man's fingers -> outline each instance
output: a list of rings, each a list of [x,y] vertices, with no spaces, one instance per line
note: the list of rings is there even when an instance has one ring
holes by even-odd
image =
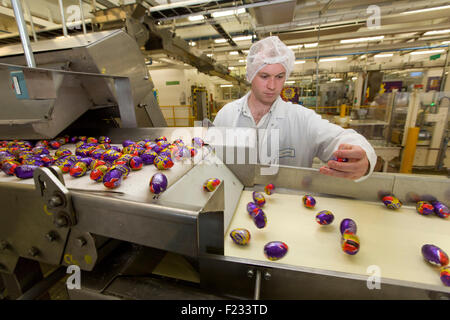
[[[327,164],[329,168],[334,169],[339,171],[348,172],[354,172],[358,170],[358,169],[361,165],[359,161],[353,162],[340,162],[332,160],[329,160]]]
[[[366,155],[365,151],[361,148],[355,148],[353,145],[352,148],[348,149],[339,149],[332,154],[337,158],[360,159],[363,159]],[[344,145],[340,145],[340,147],[343,146],[350,146],[348,145],[342,144]]]

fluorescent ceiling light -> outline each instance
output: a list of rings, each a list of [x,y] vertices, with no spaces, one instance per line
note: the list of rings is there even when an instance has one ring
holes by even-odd
[[[450,41],[444,41],[440,44],[450,44]]]
[[[329,80],[334,82],[335,81],[340,81],[343,79],[341,78],[333,78],[331,79]]]
[[[293,49],[298,49],[302,48],[303,45],[301,44],[297,44],[299,45],[289,45],[288,48]]]
[[[450,7],[450,5],[446,5],[448,6],[444,6],[429,8],[416,10],[404,12],[401,13],[403,14],[410,14],[424,12],[439,10],[445,9],[449,9]]]
[[[304,44],[305,48],[313,48],[318,46],[318,43],[307,43],[309,44]]]
[[[320,59],[319,62],[325,62],[336,61],[347,60],[347,57],[339,57],[335,58],[328,58]]]
[[[360,60],[361,59],[367,58],[366,57],[365,53],[364,55],[360,56]]]
[[[231,55],[238,55],[239,54],[238,51],[232,51],[228,53]]]
[[[372,37],[366,37],[362,38],[348,39],[340,40],[341,45],[342,44],[355,43],[361,42],[378,41],[384,39],[384,36],[376,36]]]
[[[233,66],[228,67],[229,70],[234,70],[236,68]]]
[[[245,36],[233,37],[232,40],[235,41],[242,41],[251,40],[252,38],[252,37],[250,34],[249,36]]]
[[[210,15],[215,18],[227,16],[234,15],[236,15],[241,14],[246,12],[245,8],[240,8],[242,9],[232,10],[220,11],[214,12]]]
[[[198,21],[203,20],[205,19],[203,15],[197,15],[193,16],[189,16],[188,19],[190,21]]]
[[[239,62],[242,63],[247,62],[243,59],[240,59]]]
[[[214,42],[217,43],[224,43],[228,41],[225,39],[215,39]]]
[[[439,49],[437,50],[430,50],[420,51],[416,51],[409,53],[412,55],[429,54],[431,54],[445,52],[445,50],[443,49]]]
[[[374,56],[374,58],[378,58],[391,57],[393,56],[393,53],[389,53],[385,54],[378,54]]]
[[[357,80],[357,77],[353,77],[351,78],[353,81]]]
[[[223,88],[224,87],[231,87],[234,85],[230,84],[223,84],[219,86]]]
[[[307,62],[304,60],[297,60],[293,63],[298,64],[302,64]]]
[[[192,41],[188,43],[190,44],[188,45],[192,46],[196,46],[196,42]]]
[[[207,57],[212,57],[213,55],[214,54],[210,53],[205,55],[209,56]]]
[[[293,84],[296,82],[294,81],[286,81],[285,84]]]
[[[450,29],[447,29],[443,30],[439,30],[429,31],[424,33],[424,36],[431,35],[435,35],[439,34],[450,33]]]

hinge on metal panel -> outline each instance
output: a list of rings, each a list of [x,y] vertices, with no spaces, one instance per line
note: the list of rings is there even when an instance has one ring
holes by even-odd
[[[38,167],[34,172],[33,176],[37,190],[40,194],[45,204],[47,211],[53,215],[53,223],[58,227],[70,227],[76,225],[77,222],[74,210],[72,204],[71,195],[65,186],[61,170],[56,167]]]

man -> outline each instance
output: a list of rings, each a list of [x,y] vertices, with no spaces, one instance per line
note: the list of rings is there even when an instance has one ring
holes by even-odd
[[[250,49],[247,59],[247,79],[251,84],[251,90],[243,97],[224,106],[218,113],[213,124],[218,127],[252,127],[268,133],[259,139],[259,148],[267,148],[266,144],[271,130],[279,129],[279,148],[278,155],[280,164],[299,167],[311,167],[315,156],[328,164],[319,169],[320,173],[331,176],[346,178],[357,181],[363,180],[372,173],[376,163],[377,157],[373,148],[363,136],[350,129],[344,129],[323,119],[313,111],[299,105],[283,101],[280,96],[281,91],[294,66],[295,54],[274,35],[254,43]],[[347,158],[348,162],[330,160],[334,158]]]

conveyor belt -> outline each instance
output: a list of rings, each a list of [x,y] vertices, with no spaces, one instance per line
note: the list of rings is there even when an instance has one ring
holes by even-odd
[[[377,265],[380,269],[382,278],[393,279],[426,284],[443,286],[440,280],[438,268],[431,265],[422,258],[421,247],[425,244],[435,244],[448,253],[450,249],[450,220],[445,220],[435,216],[420,216],[412,206],[404,206],[396,211],[389,210],[381,203],[315,196],[317,203],[315,209],[308,209],[303,206],[302,199],[303,194],[296,195],[276,193],[270,196],[265,195],[266,203],[263,209],[267,217],[267,226],[263,229],[258,229],[246,211],[246,204],[252,200],[252,191],[243,191],[235,213],[224,238],[225,256],[264,261],[268,261],[263,252],[263,247],[267,242],[277,240],[285,242],[289,247],[287,255],[274,263],[313,268],[369,276],[373,274],[367,272],[368,266]],[[341,251],[339,225],[343,218],[351,218],[357,222],[358,229],[357,233],[361,242],[360,251],[354,256],[350,256]],[[251,240],[248,246],[237,246],[229,236],[230,231],[236,228],[247,228],[251,234]],[[321,226],[315,220],[316,213],[322,210],[331,210],[335,216],[334,222],[327,226]]]
[[[127,178],[123,180],[120,186],[114,189],[108,189],[101,183],[97,183],[89,178],[90,171],[87,172],[85,176],[77,178],[71,176],[67,173],[63,175],[66,187],[88,191],[109,191],[107,190],[122,192],[123,195],[113,194],[121,199],[148,203],[155,196],[149,192],[149,183],[152,176],[157,172],[163,172],[166,176],[168,180],[168,189],[172,185],[188,172],[208,151],[203,147],[204,154],[200,151],[194,158],[181,161],[174,160],[174,166],[167,170],[162,171],[157,169],[154,165],[143,165],[142,169],[130,172]],[[0,171],[0,182],[9,182],[29,184],[34,184],[34,179],[27,179],[23,180],[13,176],[8,176]],[[71,144],[67,144],[62,147],[71,150],[75,155],[75,145]],[[111,196],[112,194],[105,193],[106,196]],[[115,145],[120,147],[120,145]]]

